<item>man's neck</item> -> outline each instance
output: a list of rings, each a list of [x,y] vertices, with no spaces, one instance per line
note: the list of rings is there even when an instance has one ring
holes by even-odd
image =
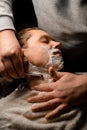
[[[48,69],[44,67],[39,67],[34,65],[30,63],[29,64],[29,69],[27,74],[26,72],[26,76],[28,85],[30,88],[34,86],[34,85],[38,85],[44,82],[49,82],[51,78],[48,72]]]

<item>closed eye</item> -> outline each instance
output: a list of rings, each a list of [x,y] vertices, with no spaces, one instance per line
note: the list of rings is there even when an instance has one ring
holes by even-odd
[[[48,43],[47,44],[49,43],[49,39],[45,38],[41,41],[44,43]]]
[[[45,36],[41,37],[40,41],[44,43],[49,44],[49,43],[52,39],[48,36]]]

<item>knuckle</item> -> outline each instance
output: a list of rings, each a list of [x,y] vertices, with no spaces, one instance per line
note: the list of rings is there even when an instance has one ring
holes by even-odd
[[[5,69],[4,66],[0,66],[0,73],[4,73]]]
[[[14,49],[13,48],[10,52],[10,56],[12,56],[16,55],[17,51]]]
[[[15,56],[19,54],[20,52],[20,48],[12,48],[10,51],[10,56]]]

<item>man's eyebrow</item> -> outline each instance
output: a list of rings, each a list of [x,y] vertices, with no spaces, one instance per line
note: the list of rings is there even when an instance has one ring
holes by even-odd
[[[43,35],[38,39],[41,40],[45,38],[49,39],[47,40],[51,40],[55,41],[56,40],[49,35]]]

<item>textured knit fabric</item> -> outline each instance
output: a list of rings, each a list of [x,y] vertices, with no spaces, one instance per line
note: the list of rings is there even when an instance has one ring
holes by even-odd
[[[5,98],[2,98],[0,101],[0,130],[87,130],[87,104],[82,105],[75,108],[73,110],[61,115],[57,117],[52,120],[48,121],[44,118],[44,114],[47,112],[43,112],[33,113],[31,110],[32,105],[37,105],[35,104],[28,103],[26,99],[30,96],[36,93],[35,91],[31,91],[27,89],[22,89],[24,90],[17,90]]]

